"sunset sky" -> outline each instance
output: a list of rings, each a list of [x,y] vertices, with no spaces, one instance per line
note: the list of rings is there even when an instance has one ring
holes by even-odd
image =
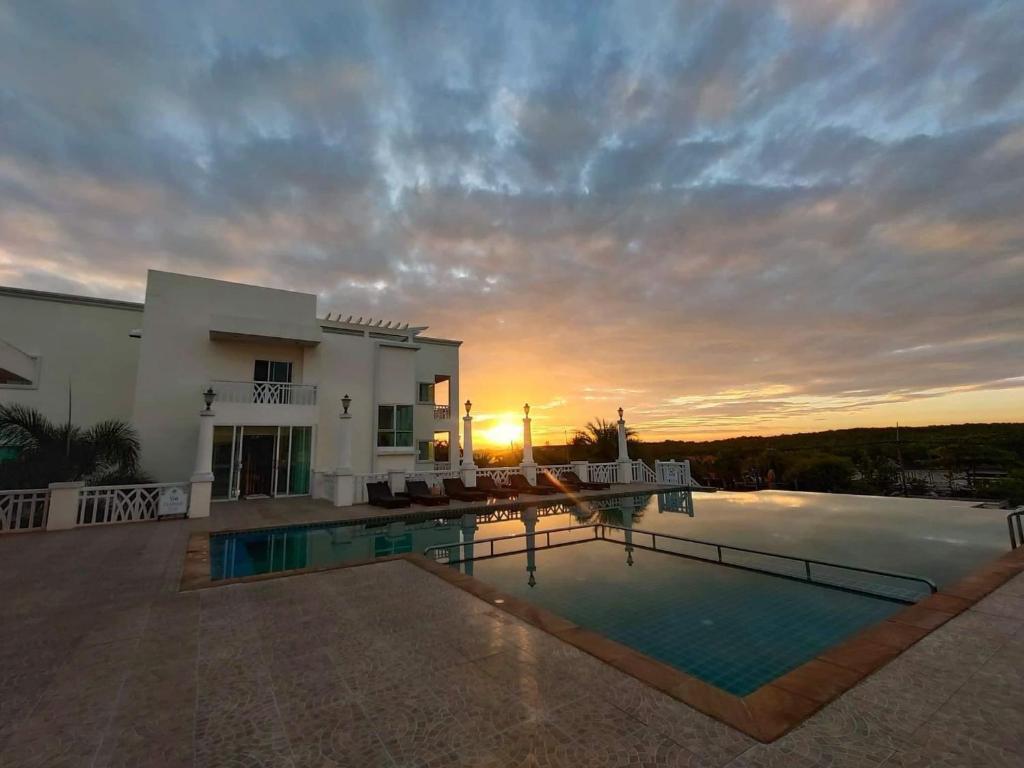
[[[429,335],[463,338],[461,399],[472,398],[480,431],[517,420],[529,400],[538,442],[562,443],[563,433],[598,415],[611,420],[620,404],[643,439],[764,434],[855,426],[1022,420],[1024,411],[1024,7],[1013,0],[832,0],[649,2],[262,2],[53,2],[0,2],[0,285],[141,300],[148,267],[318,293],[321,310],[427,324]]]

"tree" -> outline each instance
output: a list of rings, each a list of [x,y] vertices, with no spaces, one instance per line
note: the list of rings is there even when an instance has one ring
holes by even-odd
[[[571,440],[572,447],[581,449],[590,460],[601,462],[615,461],[618,456],[618,424],[599,418],[585,424],[584,430],[577,430]],[[626,430],[627,442],[631,447],[636,445],[636,432],[627,426]]]
[[[19,404],[0,404],[0,444],[15,449],[18,453],[14,459],[0,463],[0,487],[44,487],[52,482],[84,480],[93,484],[127,484],[147,481],[139,472],[140,443],[134,428],[121,420],[104,420],[86,429],[69,423],[57,425],[36,410]]]
[[[798,490],[805,491],[843,492],[851,490],[855,468],[853,462],[846,458],[820,453],[813,453],[800,458],[786,471],[786,480],[793,483]]]

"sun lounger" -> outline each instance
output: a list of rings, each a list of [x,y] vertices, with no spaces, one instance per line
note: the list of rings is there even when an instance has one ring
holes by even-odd
[[[387,482],[375,482],[366,484],[368,500],[371,505],[377,506],[390,509],[406,507],[410,506],[411,501],[407,498],[399,498],[394,496]]]
[[[406,480],[406,495],[412,502],[420,504],[432,506],[445,505],[449,504],[449,498],[444,495],[433,494],[430,488],[425,481]]]

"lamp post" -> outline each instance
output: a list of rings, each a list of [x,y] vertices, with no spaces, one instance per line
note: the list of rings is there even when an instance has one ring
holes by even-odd
[[[623,408],[619,406],[618,411],[619,418],[617,422],[618,442],[618,456],[617,460],[618,478],[620,483],[628,483],[632,482],[632,462],[629,457],[628,452],[627,435]]]
[[[349,409],[353,399],[346,393],[341,399],[342,411],[339,415],[339,422],[337,430],[337,461],[334,473],[334,495],[330,501],[336,506],[351,506],[354,502],[354,478],[352,464],[351,416]]]
[[[536,484],[536,466],[533,455],[532,446],[531,420],[529,416],[530,411],[530,407],[527,402],[523,407],[524,412],[523,425],[523,454],[521,464],[523,473],[531,484]]]
[[[476,467],[473,455],[472,418],[471,414],[472,402],[468,399],[464,403],[465,411],[465,415],[463,418],[463,454],[461,464],[461,476],[464,484],[468,487],[475,487],[476,483]]]
[[[202,394],[205,407],[199,414],[199,424],[194,472],[190,480],[191,484],[188,517],[208,517],[214,476],[212,472],[212,455],[215,411],[211,410],[217,396],[216,390],[209,386]]]

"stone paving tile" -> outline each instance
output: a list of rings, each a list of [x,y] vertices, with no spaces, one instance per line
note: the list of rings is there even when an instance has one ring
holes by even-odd
[[[332,766],[392,766],[391,758],[377,734],[374,726],[358,704],[350,702],[331,706],[315,707],[283,717],[284,726],[296,765],[305,768],[310,765],[318,768]]]

